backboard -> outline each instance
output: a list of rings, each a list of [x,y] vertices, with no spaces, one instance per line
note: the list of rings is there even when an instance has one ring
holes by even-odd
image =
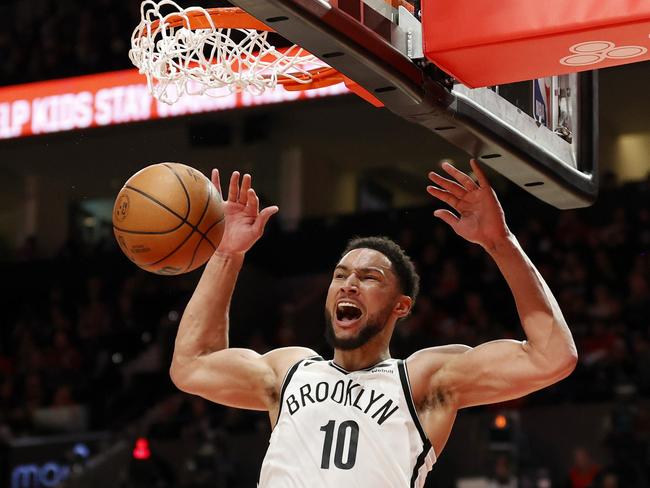
[[[398,0],[231,0],[234,4],[268,25],[285,38],[301,46],[370,92],[388,109],[405,119],[423,126],[457,146],[505,176],[538,198],[558,208],[586,207],[596,199],[598,185],[597,168],[597,72],[588,72],[494,87],[470,89],[439,69],[424,57],[419,3]]]

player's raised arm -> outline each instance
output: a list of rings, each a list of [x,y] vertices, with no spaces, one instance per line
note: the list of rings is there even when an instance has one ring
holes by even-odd
[[[450,205],[459,215],[447,210],[435,210],[434,215],[449,224],[458,235],[469,241],[480,245],[492,256],[512,291],[526,337],[526,341],[500,340],[489,342],[452,357],[431,375],[430,388],[435,393],[445,393],[457,408],[503,401],[519,397],[552,384],[569,375],[577,363],[577,353],[572,336],[556,300],[545,282],[507,227],[501,206],[486,177],[476,162],[472,160],[471,165],[478,178],[478,184],[470,177],[447,163],[443,164],[443,169],[452,176],[453,181],[431,172],[429,177],[436,186],[428,186],[427,192]],[[420,354],[418,358],[420,371],[427,354]]]
[[[246,253],[262,235],[266,224],[271,216],[279,210],[276,206],[268,207],[259,212],[259,199],[251,186],[251,176],[247,174],[243,176],[240,187],[240,174],[234,171],[229,184],[228,199],[224,202],[225,228],[222,239],[215,253],[208,263],[182,317],[176,339],[170,374],[173,381],[178,388],[189,393],[197,394],[215,402],[237,407],[261,410],[268,410],[273,404],[282,371],[295,361],[310,354],[308,350],[292,348],[275,351],[263,356],[254,351],[246,349],[229,349],[228,337],[230,304],[236,281]],[[220,192],[219,173],[213,169],[212,182]]]

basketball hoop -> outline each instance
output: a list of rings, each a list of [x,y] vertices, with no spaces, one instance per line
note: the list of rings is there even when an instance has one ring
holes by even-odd
[[[146,76],[150,91],[155,98],[168,104],[173,104],[186,94],[222,97],[238,92],[260,94],[279,85],[288,90],[305,90],[325,87],[345,81],[345,77],[313,55],[296,45],[285,48],[276,48],[267,37],[273,30],[239,8],[214,8],[206,9],[199,7],[182,8],[172,0],[145,0],[141,6],[141,21],[132,34],[132,45],[129,56],[134,65]]]

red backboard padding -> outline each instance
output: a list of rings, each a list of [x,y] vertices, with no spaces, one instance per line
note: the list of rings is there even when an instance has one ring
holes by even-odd
[[[425,56],[439,67],[469,87],[487,86],[573,72],[597,69],[650,59],[650,0],[422,0],[422,16]]]

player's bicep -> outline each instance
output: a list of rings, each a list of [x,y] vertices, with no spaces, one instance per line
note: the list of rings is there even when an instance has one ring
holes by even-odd
[[[458,408],[500,402],[518,398],[549,385],[560,379],[548,364],[543,356],[537,354],[526,341],[498,340],[483,344],[455,357],[446,363],[432,379],[432,387],[442,389],[450,394]]]
[[[228,406],[256,410],[268,410],[274,401],[277,394],[278,377],[274,369],[265,357],[249,349],[229,348],[199,357],[190,362],[183,365],[173,364],[170,371],[172,379],[176,386],[183,391],[201,396],[211,401]]]

